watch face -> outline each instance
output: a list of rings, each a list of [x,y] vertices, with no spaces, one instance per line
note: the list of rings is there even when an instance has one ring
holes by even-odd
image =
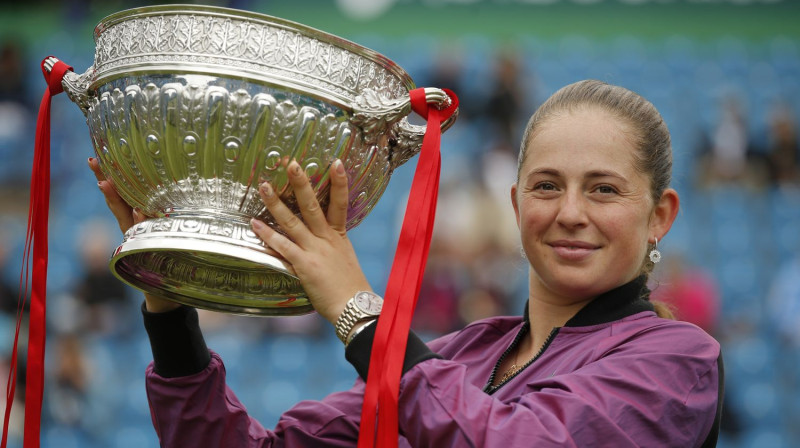
[[[354,301],[358,308],[369,314],[379,314],[382,308],[383,303],[383,299],[378,296],[377,295],[365,292],[360,292],[362,293],[357,294]]]

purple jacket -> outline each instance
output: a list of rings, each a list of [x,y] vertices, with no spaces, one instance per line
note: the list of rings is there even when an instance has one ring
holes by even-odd
[[[399,395],[399,424],[402,447],[461,447],[670,446],[691,447],[715,445],[719,420],[722,370],[719,344],[699,328],[687,323],[658,318],[647,301],[632,293],[629,283],[627,293],[602,296],[588,305],[563,327],[554,330],[543,352],[527,367],[498,388],[488,386],[501,355],[528,330],[527,317],[500,317],[483,320],[428,344],[441,358],[422,356],[404,370]],[[225,384],[225,369],[218,355],[212,354],[210,361],[199,373],[167,379],[148,366],[146,384],[154,424],[163,447],[354,447],[357,439],[364,383],[360,378],[352,389],[331,395],[319,402],[302,401],[285,413],[272,431],[248,416],[245,408]],[[357,336],[362,348],[347,347],[367,354],[373,334]],[[363,378],[368,360],[347,354]],[[154,343],[156,367],[160,358]]]

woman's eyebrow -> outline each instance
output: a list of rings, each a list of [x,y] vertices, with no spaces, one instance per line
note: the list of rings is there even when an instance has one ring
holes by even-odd
[[[628,179],[621,174],[615,171],[609,170],[593,170],[589,172],[584,176],[588,178],[609,177],[613,177],[625,181]]]
[[[588,178],[609,177],[613,177],[618,178],[621,180],[627,180],[627,178],[621,174],[615,171],[611,170],[593,170],[586,173],[584,177]],[[528,176],[539,175],[561,176],[562,174],[559,170],[552,168],[540,168],[532,170],[528,173]]]
[[[530,171],[528,174],[529,177],[533,175],[537,175],[541,174],[555,176],[560,176],[561,172],[553,168],[540,168]]]

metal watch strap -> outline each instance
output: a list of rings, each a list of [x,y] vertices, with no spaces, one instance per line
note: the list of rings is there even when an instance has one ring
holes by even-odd
[[[347,303],[343,311],[340,315],[335,324],[336,333],[338,338],[344,343],[347,344],[347,337],[357,323],[366,319],[378,317],[376,316],[378,315],[366,313],[358,308],[355,303],[356,297],[365,292],[357,292]]]
[[[346,342],[346,338],[350,331],[357,322],[358,318],[355,312],[355,306],[351,298],[347,303],[343,311],[337,320],[335,325],[337,336],[343,343]]]

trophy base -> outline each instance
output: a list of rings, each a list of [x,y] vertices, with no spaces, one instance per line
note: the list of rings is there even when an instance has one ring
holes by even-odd
[[[125,240],[114,252],[110,261],[110,267],[113,274],[129,285],[148,293],[183,304],[213,311],[256,316],[286,316],[313,313],[313,308],[296,276],[292,275],[283,260],[267,253],[261,242],[245,222],[217,217],[194,216],[184,217],[171,216],[148,220],[134,226],[125,235]]]

